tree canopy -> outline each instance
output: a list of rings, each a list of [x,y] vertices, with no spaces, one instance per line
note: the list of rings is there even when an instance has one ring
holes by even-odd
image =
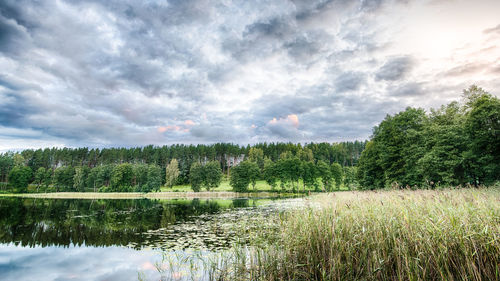
[[[381,188],[390,186],[403,187],[429,187],[433,188],[440,185],[459,185],[470,184],[474,185],[491,184],[500,179],[500,100],[476,86],[472,86],[464,91],[464,99],[461,106],[458,102],[453,102],[427,114],[423,109],[409,108],[393,116],[388,115],[374,130],[372,138],[367,144],[360,158],[357,169],[357,176],[361,186],[367,189]]]

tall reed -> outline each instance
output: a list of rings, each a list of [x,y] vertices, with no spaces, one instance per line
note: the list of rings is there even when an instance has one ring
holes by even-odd
[[[484,189],[465,189],[401,191],[345,192],[312,197],[309,201],[321,205],[287,213],[282,217],[280,229],[274,242],[265,247],[235,249],[235,254],[222,257],[225,268],[220,270],[213,269],[210,279],[219,280],[492,280],[500,280],[500,188]]]

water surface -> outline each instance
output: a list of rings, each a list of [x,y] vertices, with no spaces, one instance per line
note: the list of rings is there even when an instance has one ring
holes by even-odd
[[[272,219],[278,211],[295,206],[301,199],[195,199],[151,200],[147,199],[129,200],[104,200],[0,198],[0,280],[137,280],[138,271],[150,280],[158,280],[158,273],[154,265],[162,258],[158,251],[184,255],[188,254],[192,251],[215,252],[228,248],[235,243],[247,243],[251,233],[262,227],[272,227]],[[265,225],[262,218],[271,224]]]

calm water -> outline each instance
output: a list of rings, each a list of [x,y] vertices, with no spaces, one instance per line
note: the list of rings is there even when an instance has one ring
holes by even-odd
[[[155,264],[161,260],[161,253],[177,256],[188,256],[194,253],[212,253],[228,248],[235,242],[244,243],[248,242],[251,232],[261,227],[273,227],[273,220],[267,218],[282,210],[296,207],[302,199],[229,199],[215,200],[199,199],[185,200],[181,199],[167,200],[81,200],[0,198],[0,280],[137,280],[139,272],[148,280],[158,280],[160,276]],[[270,224],[262,224],[263,218]]]

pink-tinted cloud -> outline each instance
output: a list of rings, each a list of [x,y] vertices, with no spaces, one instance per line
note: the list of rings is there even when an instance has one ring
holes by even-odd
[[[299,120],[297,115],[295,114],[291,114],[284,118],[280,118],[278,119],[274,118],[267,123],[274,125],[275,124],[288,124],[296,128],[298,128],[299,124]]]
[[[187,120],[183,122],[185,123],[184,124],[187,126],[192,126],[196,124],[191,120]]]
[[[178,131],[185,130],[181,127],[176,125],[169,125],[167,126],[161,126],[157,128],[157,130],[159,133],[163,133],[169,131]]]
[[[287,120],[292,123],[293,126],[297,128],[299,125],[299,120],[297,115],[293,114],[287,116]]]

